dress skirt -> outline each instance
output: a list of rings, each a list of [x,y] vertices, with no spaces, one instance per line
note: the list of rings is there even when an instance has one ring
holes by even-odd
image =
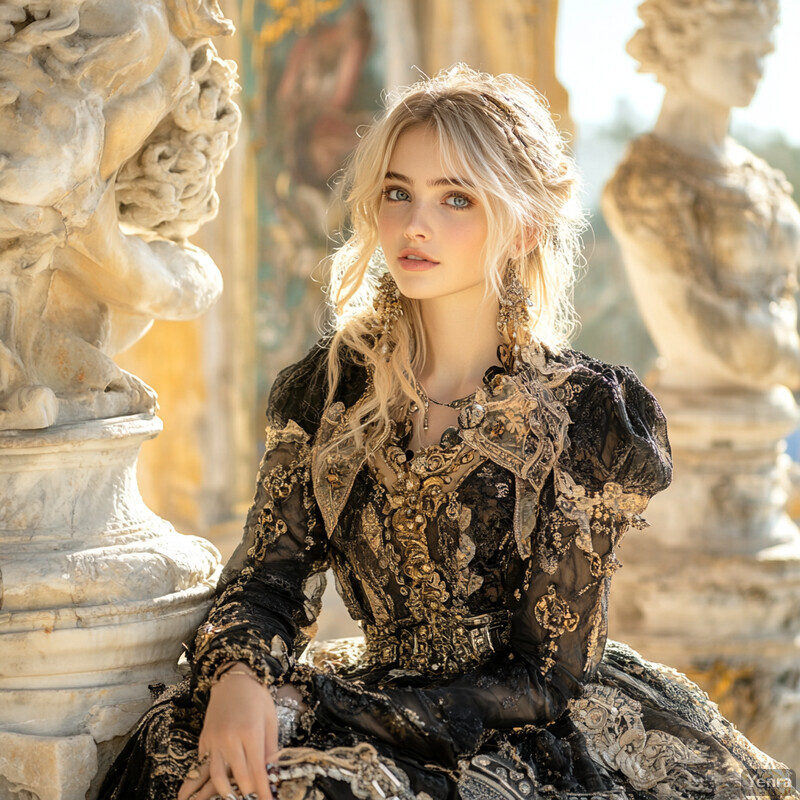
[[[476,754],[461,759],[456,769],[445,769],[350,731],[329,729],[315,720],[296,731],[291,741],[284,741],[273,774],[273,793],[278,800],[380,800],[391,798],[399,800],[611,800],[712,800],[797,797],[789,770],[757,749],[731,724],[698,686],[676,670],[644,660],[628,646],[609,641],[598,673],[555,723],[496,732],[488,737]],[[187,771],[195,764],[203,714],[192,705],[187,681],[164,690],[136,729],[108,776],[100,793],[101,800],[167,800],[175,797]]]

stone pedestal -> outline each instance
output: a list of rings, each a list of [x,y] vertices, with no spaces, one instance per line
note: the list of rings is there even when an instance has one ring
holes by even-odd
[[[786,513],[790,461],[783,452],[785,436],[798,425],[798,408],[789,389],[780,386],[769,392],[727,390],[682,392],[655,388],[667,416],[674,458],[674,481],[670,489],[654,498],[645,515],[652,526],[641,535],[634,534],[621,546],[623,568],[615,578],[610,619],[612,637],[620,637],[650,659],[673,665],[699,682],[755,744],[796,769],[800,761],[800,620],[797,611],[800,588],[800,532]]]
[[[199,538],[177,534],[172,526],[149,511],[142,501],[136,483],[136,461],[141,443],[159,433],[161,422],[145,414],[62,426],[39,431],[0,433],[0,766],[0,795],[58,800],[83,798],[97,769],[96,745],[127,733],[150,702],[149,684],[175,682],[175,667],[180,650],[204,616],[218,575],[219,557],[213,545]]]

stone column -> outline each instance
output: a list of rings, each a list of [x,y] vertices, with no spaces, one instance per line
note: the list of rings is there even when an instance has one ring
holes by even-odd
[[[231,30],[213,0],[72,0],[68,2],[0,3],[0,55],[3,65],[0,116],[4,152],[0,166],[0,780],[0,799],[80,800],[96,789],[96,776],[149,701],[148,684],[174,682],[177,656],[206,611],[219,569],[219,553],[204,539],[177,535],[171,525],[147,510],[138,492],[135,467],[140,445],[160,432],[155,392],[137,377],[119,368],[111,357],[143,336],[155,319],[190,319],[203,313],[221,293],[220,273],[208,255],[185,240],[216,212],[215,180],[235,139],[240,114],[230,98],[235,88],[234,66],[218,59],[210,38]]]
[[[620,555],[625,567],[615,580],[610,632],[654,660],[668,662],[699,682],[755,744],[796,769],[800,766],[800,633],[800,532],[785,511],[792,489],[785,439],[800,417],[792,391],[800,390],[800,339],[797,332],[797,271],[800,264],[800,213],[784,176],[727,136],[731,107],[748,105],[755,91],[776,19],[777,3],[772,0],[739,0],[726,4],[647,0],[639,8],[645,27],[634,36],[628,49],[667,89],[655,131],[634,141],[605,192],[603,209],[621,246],[625,265],[645,323],[662,358],[649,382],[667,416],[674,457],[674,486],[654,499],[646,514],[652,528],[626,543]]]

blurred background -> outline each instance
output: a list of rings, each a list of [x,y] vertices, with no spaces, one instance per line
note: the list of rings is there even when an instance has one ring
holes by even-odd
[[[238,541],[263,443],[263,416],[269,388],[278,370],[301,357],[316,339],[324,314],[324,258],[335,247],[342,218],[336,195],[336,173],[357,139],[357,130],[378,112],[382,91],[461,60],[490,72],[513,71],[534,84],[549,100],[554,116],[569,139],[584,176],[584,199],[592,224],[585,237],[586,268],[575,295],[583,326],[575,346],[605,360],[628,364],[645,377],[656,355],[629,290],[619,254],[599,208],[599,196],[631,138],[653,126],[663,91],[650,76],[639,75],[624,45],[639,26],[635,0],[333,0],[222,0],[220,7],[236,23],[236,35],[219,44],[223,55],[238,62],[245,124],[238,144],[219,180],[220,214],[195,240],[213,255],[226,280],[224,299],[202,319],[191,323],[157,323],[153,331],[118,361],[157,389],[165,428],[158,440],[147,444],[140,460],[140,485],[147,504],[183,532],[208,536],[227,557]],[[800,65],[800,2],[783,2],[782,18],[761,88],[751,107],[735,112],[734,135],[800,187],[800,107],[795,101]],[[336,608],[322,618],[323,635],[348,634],[351,625]]]

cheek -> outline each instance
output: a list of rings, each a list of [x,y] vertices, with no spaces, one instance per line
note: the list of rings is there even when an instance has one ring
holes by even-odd
[[[486,240],[488,233],[486,225],[476,220],[457,220],[452,228],[451,235],[466,248],[467,247],[471,249],[480,248]]]
[[[387,212],[385,208],[381,208],[378,212],[377,217],[377,229],[379,238],[382,240],[389,236],[393,227],[391,217]]]

